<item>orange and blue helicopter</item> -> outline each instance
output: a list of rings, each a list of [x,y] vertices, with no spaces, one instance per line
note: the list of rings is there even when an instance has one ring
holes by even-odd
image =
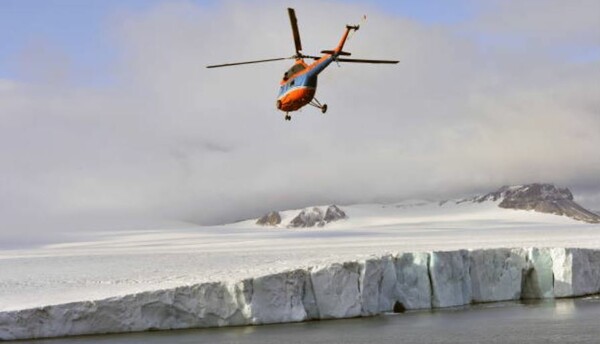
[[[290,112],[296,111],[306,105],[310,105],[320,109],[323,114],[327,111],[327,104],[323,104],[315,97],[318,75],[333,62],[340,63],[362,63],[385,64],[395,64],[399,62],[394,60],[383,60],[353,59],[342,56],[351,56],[351,53],[343,51],[343,47],[351,32],[359,30],[360,25],[347,25],[340,41],[335,49],[321,51],[322,57],[306,55],[302,53],[302,47],[298,27],[297,20],[294,9],[288,7],[288,12],[291,24],[295,46],[296,54],[290,57],[277,58],[213,65],[207,66],[207,68],[214,68],[277,61],[291,59],[295,60],[294,65],[285,72],[280,84],[279,94],[276,102],[276,106],[278,110],[285,112],[285,120],[291,120]],[[304,60],[305,58],[314,60],[313,64],[307,64]]]

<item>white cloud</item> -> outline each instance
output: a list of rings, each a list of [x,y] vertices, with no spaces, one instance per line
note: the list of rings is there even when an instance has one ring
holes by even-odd
[[[498,0],[491,0],[484,2],[478,2],[477,6],[481,7],[483,13],[474,21],[479,30],[501,34],[513,34],[522,38],[535,39],[544,43],[556,44],[558,42],[571,44],[585,42],[597,45],[600,41],[600,2],[593,0],[573,0],[569,1],[553,0],[506,1]]]
[[[18,83],[13,80],[7,79],[0,79],[0,92],[8,92],[14,90],[18,85]]]
[[[76,228],[65,220],[49,225],[51,218],[67,219],[88,213],[90,219],[117,213],[147,219],[192,220],[205,223],[235,220],[270,210],[332,202],[364,202],[415,197],[444,197],[496,188],[502,184],[547,181],[584,190],[599,190],[600,144],[599,62],[575,63],[558,58],[545,49],[525,51],[511,45],[484,49],[460,27],[428,26],[368,9],[369,20],[346,46],[356,57],[401,59],[398,66],[332,65],[321,77],[317,97],[331,108],[325,116],[310,107],[296,114],[289,124],[274,106],[279,80],[288,63],[278,63],[209,70],[203,67],[208,64],[292,55],[293,49],[286,10],[279,2],[229,2],[208,8],[189,3],[166,3],[141,13],[122,13],[110,22],[124,59],[119,67],[121,82],[110,90],[41,83],[0,89],[0,166],[3,170],[1,202],[7,204],[0,213],[6,223],[20,224],[30,236],[40,234],[40,224],[49,219],[43,231],[86,228],[79,221]],[[357,21],[366,10],[358,5],[312,1],[295,4],[306,54],[335,46],[345,24]],[[591,34],[584,28],[563,33],[556,44]],[[21,220],[34,213],[40,221],[26,227]],[[530,27],[524,22],[509,29],[518,34]],[[2,226],[1,236],[10,237],[11,226]],[[567,17],[575,26],[578,16]]]

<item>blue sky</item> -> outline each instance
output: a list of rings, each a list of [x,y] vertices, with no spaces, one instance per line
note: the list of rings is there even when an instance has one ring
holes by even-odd
[[[20,52],[30,44],[41,41],[57,48],[60,52],[65,53],[75,70],[89,71],[94,70],[96,78],[107,78],[106,71],[119,55],[111,43],[109,31],[111,17],[123,11],[130,12],[142,11],[162,1],[155,0],[0,0],[0,78],[20,79],[17,60]],[[379,0],[368,4],[383,9],[387,12],[409,17],[427,24],[452,24],[466,19],[472,12],[467,5],[467,1],[419,1],[413,0],[399,1]],[[211,0],[198,0],[193,2],[204,5],[215,3]]]
[[[87,1],[67,0],[0,0],[0,59],[0,77],[14,78],[18,76],[15,60],[21,50],[32,42],[44,41],[56,46],[67,54],[74,65],[86,69],[104,69],[115,58],[115,54],[108,38],[108,28],[110,16],[120,11],[136,11],[150,6],[159,1],[145,0],[91,0]]]

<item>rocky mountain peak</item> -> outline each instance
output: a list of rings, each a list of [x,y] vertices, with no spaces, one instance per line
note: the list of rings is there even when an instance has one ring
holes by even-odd
[[[494,201],[501,200],[508,203],[515,202],[549,201],[568,200],[573,200],[573,195],[568,188],[559,188],[552,184],[542,183],[533,183],[533,184],[510,186],[504,186],[499,189],[498,190],[477,198],[474,200],[479,202],[486,201]]]
[[[335,205],[330,205],[326,210],[324,214],[321,209],[317,207],[313,207],[312,209],[305,209],[300,212],[290,223],[288,227],[295,228],[313,227],[316,226],[322,227],[327,223],[347,218],[347,215],[340,208]]]
[[[327,223],[347,218],[347,216],[345,212],[335,205],[332,205],[327,208],[325,215],[324,220]]]
[[[268,226],[275,226],[281,223],[281,217],[279,213],[275,211],[273,211],[264,215],[260,218],[258,219],[256,223],[257,225]]]
[[[567,216],[577,220],[592,223],[600,223],[600,216],[584,208],[575,202],[571,191],[567,188],[559,188],[552,184],[536,183],[531,184],[512,186],[503,186],[498,190],[473,199],[474,202],[495,201],[500,201],[498,206],[502,208],[512,209],[531,210],[543,213],[548,213]]]

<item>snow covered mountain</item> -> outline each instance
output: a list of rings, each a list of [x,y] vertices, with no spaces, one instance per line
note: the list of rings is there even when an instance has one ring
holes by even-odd
[[[600,216],[593,212],[584,208],[574,201],[572,192],[567,188],[558,188],[551,184],[543,184],[536,183],[532,184],[515,186],[504,186],[496,191],[474,199],[475,202],[495,201],[500,201],[498,206],[502,208],[511,209],[532,210],[543,213],[568,216],[576,220],[592,223],[600,223]]]
[[[263,226],[294,228],[302,228],[332,226],[335,222],[341,220],[344,227],[352,226],[356,223],[366,224],[363,217],[368,215],[373,216],[386,217],[392,223],[402,223],[411,222],[414,215],[427,216],[438,221],[451,221],[459,212],[464,218],[472,217],[500,221],[509,221],[515,218],[526,216],[521,213],[516,213],[512,210],[530,211],[546,214],[557,215],[588,223],[600,223],[600,215],[584,208],[574,201],[572,192],[566,188],[559,188],[551,184],[534,183],[526,185],[504,186],[496,191],[482,195],[464,199],[439,201],[413,200],[390,204],[371,205],[325,206],[317,206],[301,209],[278,212],[271,212],[260,218],[242,222],[243,225],[248,225],[250,221]],[[553,221],[551,215],[548,221]],[[368,208],[363,211],[364,206]]]

